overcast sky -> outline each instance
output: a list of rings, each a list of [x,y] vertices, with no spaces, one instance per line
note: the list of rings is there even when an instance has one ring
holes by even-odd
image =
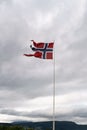
[[[44,0],[0,0],[0,122],[9,122],[18,120],[39,121],[43,121],[52,120],[52,111],[53,81],[53,60],[44,60],[32,57],[24,57],[23,54],[26,53],[32,53],[29,47],[31,43],[31,38],[37,42],[48,42],[55,41],[55,76],[56,98],[56,106],[55,104],[56,110],[56,120],[61,121],[73,121],[77,123],[87,124],[87,42],[87,0],[48,0],[50,1]]]

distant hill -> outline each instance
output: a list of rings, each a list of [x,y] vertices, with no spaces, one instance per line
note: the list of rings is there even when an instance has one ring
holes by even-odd
[[[0,123],[0,125],[10,126],[13,125],[11,126],[15,125],[18,126],[22,126],[26,128],[30,127],[28,128],[34,128],[36,130],[52,130],[52,121],[42,122],[31,122],[21,121],[17,121],[19,122],[7,123]],[[87,125],[79,125],[73,122],[65,121],[56,121],[56,130],[87,130]]]

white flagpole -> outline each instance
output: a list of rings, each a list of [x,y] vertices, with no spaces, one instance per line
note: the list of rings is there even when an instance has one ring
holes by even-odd
[[[53,62],[53,130],[55,130],[55,46],[53,52],[54,52],[53,55],[54,53]]]

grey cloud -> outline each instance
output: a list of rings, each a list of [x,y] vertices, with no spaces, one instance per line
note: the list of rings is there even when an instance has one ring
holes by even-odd
[[[82,108],[82,109],[75,110],[74,113],[75,111],[74,116],[81,118],[87,118],[87,112],[86,108]]]
[[[0,4],[5,3],[9,3],[13,0],[0,0]]]
[[[50,83],[50,79],[48,83],[46,81],[44,85],[43,82],[44,82],[43,79],[40,79],[40,82],[38,79],[38,81],[35,79],[31,80],[33,79],[26,79],[28,80],[22,79],[17,79],[17,81],[13,75],[11,79],[9,75],[8,79],[5,79],[5,76],[3,82],[1,80],[1,89],[4,90],[9,90],[10,92],[10,90],[17,93],[22,94],[20,95],[26,97],[30,98],[40,96],[44,96],[48,95],[48,92],[50,96],[52,92],[47,89],[48,87],[46,86]],[[5,80],[5,84],[4,82]],[[43,92],[44,90],[44,94]],[[15,93],[14,94],[15,96]]]
[[[39,111],[25,112],[19,112],[15,110],[11,109],[13,110],[9,109],[4,109],[2,110],[3,109],[0,110],[1,114],[5,114],[14,116],[18,116],[22,117],[25,116],[23,117],[34,118],[42,118],[48,120],[52,120],[52,115],[51,114],[47,114],[47,113],[43,111]],[[72,121],[73,120],[74,122],[74,118],[77,118],[78,117],[80,121],[81,117],[83,120],[83,118],[87,118],[86,114],[87,116],[87,113],[86,108],[83,109],[71,110],[71,112],[62,113],[58,113],[55,115],[55,119],[58,120],[68,120]]]
[[[13,115],[16,116],[22,116],[36,118],[40,117],[43,118],[47,118],[51,116],[49,116],[44,113],[42,115],[42,111],[41,113],[37,111],[29,112],[19,112],[15,110],[11,109],[13,110],[9,109],[4,109],[2,110],[3,109],[0,110],[1,114]]]
[[[51,119],[51,115],[49,115],[44,112],[34,111],[29,113],[25,112],[19,112],[11,108],[16,107],[20,105],[22,108],[22,101],[25,102],[30,99],[42,96],[52,95],[52,87],[53,79],[51,70],[53,71],[50,63],[34,59],[35,58],[26,59],[26,57],[22,57],[22,54],[26,52],[30,53],[29,46],[31,38],[35,39],[36,41],[49,40],[55,40],[56,62],[56,93],[61,95],[72,92],[80,90],[86,91],[87,70],[86,67],[87,63],[86,56],[87,45],[86,44],[87,39],[86,37],[87,33],[86,22],[87,22],[86,15],[87,11],[86,6],[87,3],[80,0],[80,2],[68,1],[65,0],[61,1],[60,0],[56,1],[51,0],[50,2],[37,0],[35,1],[27,1],[29,0],[21,1],[10,1],[0,1],[0,57],[0,84],[1,92],[3,89],[2,95],[0,98],[0,104],[1,108],[0,112],[3,114],[21,116],[29,116],[33,118],[37,118],[42,117],[46,119]],[[76,116],[85,118],[86,109],[83,113],[80,113],[81,109],[78,110],[73,110],[72,112],[64,114],[60,113],[56,114],[56,119],[60,118],[61,119],[75,119]],[[6,90],[10,92],[6,96],[5,94]],[[5,108],[5,103],[7,103],[7,108]],[[49,63],[49,67],[47,66]],[[9,110],[8,108],[9,105]]]
[[[17,116],[18,114],[16,111],[7,109],[2,109],[4,110],[0,110],[1,114],[4,114],[13,115]]]
[[[31,118],[29,117],[34,118],[44,118],[50,120],[52,120],[52,115],[46,114],[46,112],[39,111],[27,112],[19,112],[15,110],[11,109],[13,110],[9,109],[4,109],[2,110],[3,109],[0,110],[1,114],[5,114],[15,116],[23,116],[27,117]],[[59,120],[61,117],[65,118],[63,117],[67,115],[61,114],[60,114],[57,116],[56,114],[55,118],[57,119],[59,116]],[[69,115],[68,114],[68,116],[69,116]]]
[[[62,2],[61,1],[51,0],[49,1],[49,5],[47,1],[42,1],[42,2],[39,0],[34,1],[36,2],[32,2],[35,8],[37,8],[38,11],[43,11],[43,13],[46,12],[44,13],[52,11],[55,7],[55,3],[56,4],[56,8],[60,6],[61,4],[62,6]],[[46,5],[47,5],[47,6],[46,7]]]

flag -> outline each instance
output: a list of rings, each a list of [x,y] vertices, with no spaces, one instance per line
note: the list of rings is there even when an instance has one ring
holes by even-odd
[[[31,40],[33,43],[33,47],[31,44],[30,47],[35,53],[33,54],[24,54],[24,55],[29,57],[32,56],[37,57],[35,58],[49,59],[53,59],[53,49],[54,43],[53,42],[47,43],[45,43],[41,42],[37,43],[33,40]]]

